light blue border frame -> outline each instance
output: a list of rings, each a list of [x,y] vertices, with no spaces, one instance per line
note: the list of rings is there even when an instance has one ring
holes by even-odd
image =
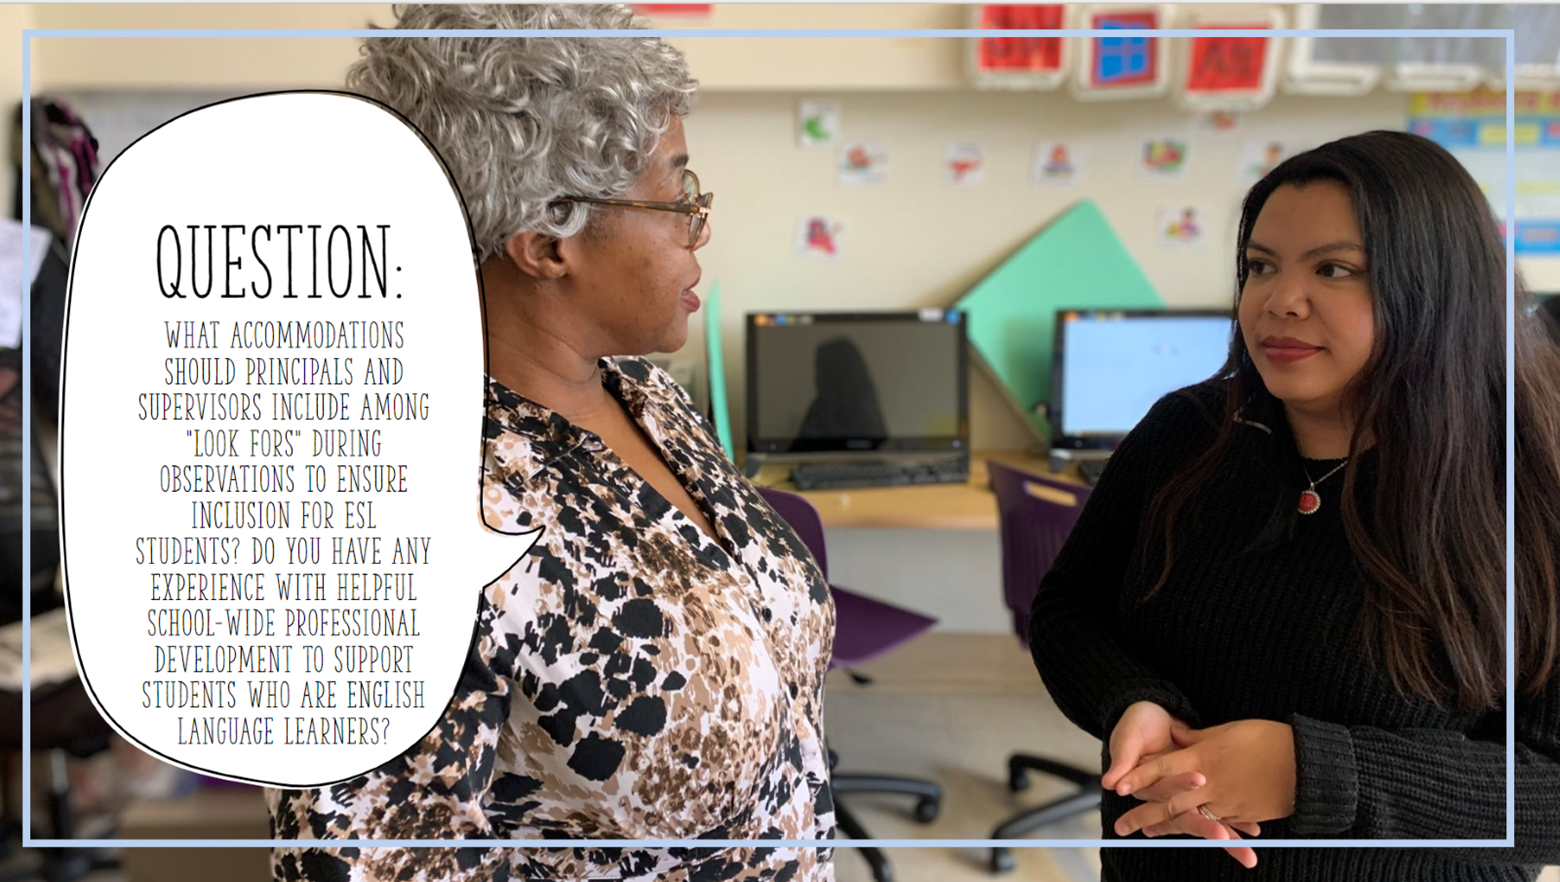
[[[1119,29],[1007,30],[960,29],[774,30],[715,29],[545,30],[245,29],[241,30],[187,29],[23,29],[23,144],[31,144],[31,50],[33,38],[340,38],[431,37],[459,35],[485,37],[651,37],[674,38],[753,37],[780,38],[964,38],[988,36],[1027,37],[1049,36],[1178,37],[1208,36],[1208,32],[1192,29],[1136,30]],[[1009,847],[1215,848],[1228,843],[1191,840],[1023,839],[1011,840],[954,839],[864,840],[450,840],[311,840],[277,839],[225,840],[35,839],[31,837],[31,799],[23,799],[23,846],[64,848],[131,847],[214,848],[291,846],[307,848],[387,847],[716,848],[748,846],[777,847]],[[1506,613],[1507,617],[1506,700],[1506,840],[1246,840],[1253,847],[1339,847],[1363,848],[1482,847],[1515,847],[1515,761],[1514,524],[1510,513],[1515,491],[1514,446],[1515,236],[1506,236],[1507,280],[1506,377]],[[1505,39],[1507,84],[1515,84],[1513,29],[1434,30],[1220,29],[1218,36],[1320,36],[1344,38],[1465,37]],[[23,628],[23,794],[31,793],[31,714],[30,629]],[[1508,85],[1506,96],[1506,215],[1514,231],[1514,89]],[[24,519],[22,542],[23,571],[31,574],[31,443],[23,445]],[[32,406],[30,358],[22,358],[22,433],[30,439]],[[23,175],[24,266],[31,265],[31,175]],[[30,285],[23,285],[23,352],[31,352]],[[30,577],[23,599],[23,620],[31,621]]]

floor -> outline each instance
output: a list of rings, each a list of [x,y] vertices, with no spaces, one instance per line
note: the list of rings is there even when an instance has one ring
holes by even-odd
[[[1038,753],[1088,768],[1099,764],[1099,743],[1068,722],[1049,699],[1029,659],[1012,638],[987,635],[931,633],[860,671],[875,678],[872,684],[860,687],[838,670],[831,675],[826,714],[830,744],[840,755],[839,772],[874,771],[934,778],[945,788],[942,817],[930,825],[918,825],[910,815],[913,799],[846,797],[862,824],[876,838],[983,838],[1015,812],[1066,792],[1064,785],[1034,775],[1028,791],[1015,795],[1006,788],[1006,757],[1017,749]],[[998,878],[1027,882],[1080,882],[1099,879],[1099,849],[1058,847],[1015,849],[1016,872],[1002,878],[987,873],[988,849],[941,849],[887,850],[898,882],[990,882]],[[1097,838],[1100,834],[1099,814],[1093,812],[1030,834],[1040,839]],[[871,882],[870,872],[858,853],[847,847],[837,851],[837,882]],[[1538,882],[1560,882],[1560,867],[1543,872]]]
[[[911,798],[852,795],[845,798],[866,829],[878,839],[985,839],[999,823],[1023,808],[1064,792],[1062,786],[1036,775],[1029,790],[1016,795],[1007,791],[1006,756],[1019,748],[1091,767],[1098,763],[1099,744],[1065,720],[1046,695],[1028,659],[1013,639],[1004,636],[933,633],[858,671],[873,678],[871,685],[858,685],[842,672],[831,674],[826,715],[830,744],[840,755],[839,772],[878,772],[934,778],[945,790],[941,817],[926,826],[913,821]],[[988,882],[998,878],[1026,882],[1082,882],[1099,878],[1098,849],[1064,847],[1015,849],[1016,871],[1002,878],[987,872],[988,849],[888,849],[897,882]],[[1033,834],[1058,839],[1089,839],[1099,835],[1098,813],[1090,813]],[[857,851],[846,847],[837,852],[837,882],[872,882],[866,865]],[[14,850],[0,861],[0,881],[33,882],[26,872],[34,857]],[[100,871],[86,877],[87,882],[144,882],[121,871]],[[227,867],[223,882],[265,882],[264,877],[249,880]],[[1560,870],[1548,870],[1542,882],[1560,882]]]
[[[912,798],[842,796],[874,838],[986,839],[1001,822],[1026,807],[1066,793],[1068,786],[1034,775],[1030,789],[1016,796],[1007,788],[1006,757],[1017,749],[1038,752],[1088,768],[1099,765],[1099,742],[1069,723],[1049,700],[1027,655],[1012,637],[934,632],[857,671],[874,679],[868,686],[857,685],[841,670],[831,673],[826,711],[829,741],[840,757],[838,772],[880,772],[932,778],[944,788],[943,812],[935,822],[922,826],[911,817]],[[990,881],[988,848],[887,850],[899,882]],[[1007,878],[1038,882],[1081,882],[1099,878],[1098,850],[1093,848],[1015,849],[1016,871]],[[1097,811],[1033,834],[1045,838],[1095,838],[1100,834]],[[871,882],[866,864],[853,849],[837,851],[837,882]]]

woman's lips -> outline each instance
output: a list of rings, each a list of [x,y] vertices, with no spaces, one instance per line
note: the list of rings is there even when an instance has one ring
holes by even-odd
[[[1321,351],[1322,348],[1290,338],[1266,338],[1262,343],[1264,354],[1269,361],[1278,364],[1291,364],[1299,362]]]
[[[700,298],[690,289],[685,289],[680,296],[680,301],[690,312],[697,311],[701,304]]]

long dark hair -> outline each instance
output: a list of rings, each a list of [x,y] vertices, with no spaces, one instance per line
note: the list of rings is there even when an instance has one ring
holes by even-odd
[[[1355,423],[1339,506],[1350,546],[1369,586],[1360,623],[1363,638],[1400,691],[1469,713],[1495,708],[1503,701],[1505,644],[1505,343],[1506,321],[1505,248],[1497,222],[1481,190],[1453,156],[1428,139],[1401,132],[1377,131],[1332,142],[1285,161],[1253,187],[1244,203],[1236,257],[1236,316],[1248,271],[1246,252],[1259,213],[1277,188],[1332,181],[1349,191],[1365,248],[1374,310],[1374,349],[1365,367],[1346,392]],[[1560,357],[1525,310],[1528,295],[1519,282],[1517,404],[1518,490],[1519,682],[1524,695],[1540,689],[1556,666],[1556,556],[1560,530]],[[1226,363],[1218,376],[1226,388],[1223,419],[1216,441],[1163,486],[1148,506],[1150,522],[1162,528],[1166,551],[1162,572],[1150,595],[1164,585],[1173,564],[1175,523],[1188,498],[1232,454],[1241,407],[1281,410],[1260,379],[1237,321]],[[1378,478],[1372,512],[1362,513],[1358,492],[1358,453],[1374,442]],[[1276,504],[1258,542],[1271,541],[1295,518],[1293,505]]]

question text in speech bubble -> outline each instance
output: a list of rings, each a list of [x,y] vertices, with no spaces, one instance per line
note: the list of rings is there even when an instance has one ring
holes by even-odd
[[[481,306],[469,227],[445,169],[414,128],[378,104],[344,94],[294,91],[217,103],[177,118],[143,137],[112,162],[91,193],[75,244],[68,307],[60,434],[62,537],[70,625],[81,676],[100,711],[124,736],[157,756],[205,774],[276,786],[317,787],[356,776],[401,755],[433,727],[446,708],[471,645],[479,592],[529,551],[540,531],[515,538],[483,529],[479,494],[484,358]]]

